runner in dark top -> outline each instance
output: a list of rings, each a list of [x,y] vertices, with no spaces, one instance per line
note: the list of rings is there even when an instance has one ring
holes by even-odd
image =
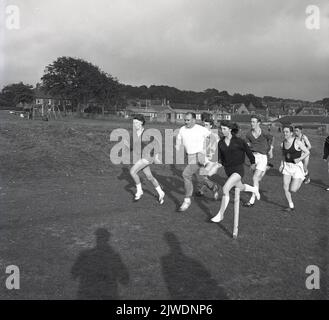
[[[261,123],[261,118],[255,114],[251,116],[251,129],[246,135],[245,139],[248,145],[253,153],[255,160],[256,168],[253,174],[253,185],[258,188],[260,182],[263,178],[269,165],[268,162],[268,158],[273,158],[273,136],[267,132],[266,132],[260,127]],[[255,195],[253,194],[248,202],[243,204],[244,206],[249,207],[254,206],[255,202]]]
[[[251,192],[255,193],[257,199],[260,199],[258,188],[251,186],[247,184],[243,184],[241,180],[244,175],[244,169],[245,155],[247,155],[251,163],[251,166],[254,171],[255,167],[255,158],[252,152],[244,140],[236,136],[239,127],[236,124],[229,121],[221,121],[221,129],[223,137],[218,144],[218,161],[224,166],[225,172],[228,178],[223,187],[223,193],[220,210],[216,216],[210,220],[214,222],[219,222],[224,219],[224,214],[230,200],[229,195],[230,190],[234,187],[238,188],[242,191]]]
[[[296,139],[293,134],[294,130],[292,126],[287,126],[287,125],[283,127],[284,140],[281,145],[283,159],[280,166],[280,171],[283,175],[283,184],[285,195],[290,206],[284,210],[287,211],[294,211],[294,204],[292,200],[291,192],[297,192],[301,186],[302,183],[305,177],[305,174],[302,160],[309,155],[309,151],[302,141]]]
[[[303,129],[301,125],[298,125],[294,127],[295,135],[297,139],[304,143],[304,144],[309,151],[311,150],[312,146],[308,138],[304,133],[303,135],[302,129]],[[310,155],[306,157],[302,160],[304,168],[305,176],[304,183],[306,184],[310,183],[311,180],[310,179],[308,168],[310,157]]]

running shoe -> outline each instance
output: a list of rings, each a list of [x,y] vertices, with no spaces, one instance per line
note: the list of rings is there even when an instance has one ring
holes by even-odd
[[[217,223],[223,220],[224,216],[221,212],[217,212],[219,213],[211,219],[211,221]]]
[[[216,183],[213,189],[214,195],[214,200],[217,201],[219,197],[219,188],[217,184]]]
[[[143,192],[136,192],[134,199],[135,202],[139,201],[141,198],[143,194]]]
[[[304,181],[303,179],[304,184],[309,184],[311,180],[310,179],[309,174],[306,174],[305,177]]]
[[[160,195],[159,196],[159,203],[161,206],[164,202],[165,193],[164,192]]]
[[[199,190],[195,192],[195,195],[198,197],[203,197],[204,195],[204,193],[200,190]]]
[[[242,204],[244,205],[242,206],[247,207],[253,207],[254,205],[254,203],[247,202]]]
[[[184,199],[184,201],[180,207],[178,211],[183,212],[187,210],[190,206],[191,205],[191,201],[190,199],[186,200],[188,199]]]

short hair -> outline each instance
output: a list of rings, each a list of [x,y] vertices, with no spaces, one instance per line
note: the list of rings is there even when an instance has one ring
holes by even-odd
[[[134,115],[133,119],[134,119],[138,120],[142,122],[142,125],[146,124],[145,123],[145,119],[143,115],[141,114],[138,114]]]
[[[252,116],[251,114],[251,119],[256,119],[260,124],[261,122],[262,121],[260,116],[255,114],[253,114]]]
[[[232,135],[236,135],[238,133],[239,129],[238,125],[235,123],[228,120],[224,120],[220,122],[220,126],[224,126],[230,128],[228,129],[232,129],[231,130]]]
[[[215,125],[214,124],[214,122],[210,114],[208,113],[204,113],[206,112],[202,113],[201,118],[201,119],[203,122],[207,122],[210,123],[211,126]]]
[[[193,119],[196,119],[196,114],[193,112],[187,112],[185,115],[185,116],[190,115],[191,115]]]
[[[212,119],[208,118],[209,119],[204,119],[203,121],[211,124],[210,125],[210,126],[214,126],[214,121]]]
[[[292,126],[288,124],[287,124],[282,127],[282,131],[286,128],[287,128],[291,131],[289,132],[294,132],[294,130],[293,126]]]
[[[294,127],[296,128],[295,129],[303,130],[302,129],[304,128],[300,125],[298,125]]]

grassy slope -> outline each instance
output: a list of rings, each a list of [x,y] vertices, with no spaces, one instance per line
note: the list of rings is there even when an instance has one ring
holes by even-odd
[[[99,228],[106,228],[111,234],[109,245],[120,256],[129,273],[129,283],[119,287],[118,292],[122,298],[129,299],[211,298],[248,299],[307,299],[328,298],[327,284],[328,274],[328,194],[322,188],[328,181],[326,167],[321,159],[323,138],[309,134],[314,146],[310,168],[312,184],[303,186],[295,197],[297,212],[293,214],[283,213],[281,209],[285,204],[281,177],[276,170],[271,170],[261,185],[262,199],[252,210],[241,207],[239,237],[237,241],[231,240],[233,204],[229,206],[225,220],[220,226],[208,222],[220,206],[208,196],[204,199],[195,199],[189,211],[183,214],[175,212],[177,206],[183,198],[182,166],[173,167],[168,165],[155,167],[154,171],[167,192],[167,201],[160,207],[153,196],[155,191],[145,182],[146,193],[139,203],[131,203],[133,186],[126,166],[111,164],[106,154],[113,144],[109,142],[110,131],[118,127],[129,127],[126,122],[117,122],[82,120],[44,122],[23,120],[0,113],[0,201],[1,206],[0,223],[0,271],[10,264],[19,265],[21,273],[21,290],[9,291],[1,287],[0,298],[76,299],[79,281],[72,280],[71,269],[82,251],[95,247],[95,231]],[[113,283],[106,286],[99,282],[99,276],[119,270],[118,266],[109,262],[115,260],[107,247],[102,247],[96,254],[92,253],[80,267],[85,276],[80,282],[90,283],[88,292],[96,297],[101,292],[116,291]],[[321,291],[308,291],[305,287],[305,269],[310,263],[321,267]],[[280,154],[277,146],[282,138],[277,137],[274,165],[278,166]],[[225,176],[222,172],[216,180],[222,184]],[[244,180],[250,183],[251,177],[249,171]],[[5,274],[0,274],[0,281],[4,284]]]

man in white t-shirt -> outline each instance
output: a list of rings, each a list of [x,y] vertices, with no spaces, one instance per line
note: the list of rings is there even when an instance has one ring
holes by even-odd
[[[192,179],[193,175],[197,173],[201,167],[205,165],[206,155],[206,140],[210,133],[206,128],[196,124],[196,113],[188,112],[184,118],[185,126],[181,127],[177,136],[176,144],[176,148],[177,152],[183,145],[188,156],[188,163],[182,174],[184,180],[185,194],[184,202],[182,204],[179,209],[179,211],[186,211],[189,207],[191,203],[191,197],[193,193],[193,186]]]

